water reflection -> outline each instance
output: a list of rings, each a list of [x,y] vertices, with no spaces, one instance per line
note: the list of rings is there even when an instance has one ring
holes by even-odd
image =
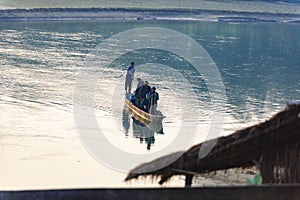
[[[130,126],[130,114],[128,110],[129,109],[124,108],[122,112],[122,123],[124,132],[127,137],[128,135],[128,134]]]
[[[127,137],[129,132],[131,121],[132,119],[132,136],[139,139],[140,143],[146,143],[148,151],[149,150],[150,150],[152,145],[155,143],[155,134],[164,134],[162,122],[160,122],[152,123],[148,124],[142,121],[137,120],[133,117],[131,117],[131,115],[127,107],[124,107],[123,111],[122,112],[122,123],[124,132]]]

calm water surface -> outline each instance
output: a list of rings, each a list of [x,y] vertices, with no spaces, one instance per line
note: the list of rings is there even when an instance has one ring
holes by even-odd
[[[102,41],[117,33],[134,28],[152,26],[172,29],[188,35],[202,45],[216,63],[224,82],[226,93],[225,106],[212,103],[206,84],[201,75],[183,59],[171,53],[158,50],[144,49],[129,53],[112,62],[110,66],[100,66],[96,73],[99,77],[95,91],[93,108],[101,131],[113,145],[128,153],[145,155],[144,162],[164,154],[182,149],[174,145],[167,153],[164,149],[179,135],[180,124],[183,119],[197,125],[197,137],[190,144],[205,140],[209,127],[214,124],[211,120],[212,111],[226,114],[221,135],[227,135],[239,129],[268,119],[271,115],[284,108],[286,100],[299,99],[300,89],[300,26],[291,24],[237,24],[204,22],[138,21],[96,21],[88,22],[0,22],[0,108],[1,116],[0,120],[1,188],[33,188],[107,186],[129,186],[122,183],[126,173],[117,171],[94,160],[81,144],[74,119],[73,110],[73,102],[74,86],[78,70],[89,67],[85,59]],[[123,104],[123,77],[127,64],[133,60],[136,64],[136,77],[141,77],[157,87],[160,94],[159,109],[167,116],[163,124],[164,134],[155,133],[139,123],[134,123]],[[109,155],[110,149],[101,149]],[[131,160],[133,167],[139,164]],[[187,129],[185,134],[194,134]]]

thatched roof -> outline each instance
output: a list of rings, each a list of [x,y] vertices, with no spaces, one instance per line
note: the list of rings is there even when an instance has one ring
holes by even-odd
[[[260,161],[259,165],[273,167],[271,171],[270,180],[274,180],[273,175],[273,170],[274,166],[281,162],[272,162],[272,166],[269,166],[264,161],[273,159],[272,155],[279,159],[281,152],[290,152],[290,149],[284,147],[296,145],[297,151],[300,152],[298,146],[300,139],[300,104],[291,104],[284,110],[280,112],[267,121],[244,129],[236,132],[228,136],[218,138],[216,145],[213,148],[208,155],[200,159],[199,156],[199,150],[206,143],[202,143],[194,146],[184,153],[180,152],[170,154],[155,160],[151,162],[142,164],[131,171],[127,176],[126,181],[143,176],[149,176],[160,178],[159,184],[163,183],[175,175],[184,175],[196,173],[205,173],[218,170],[223,170],[231,168],[244,167],[248,167],[256,165]],[[157,170],[155,166],[164,166],[163,163],[170,163],[173,157],[178,155],[178,153],[182,153],[182,156],[174,162],[162,168]],[[284,154],[286,158],[289,155]],[[300,159],[298,154],[297,152],[298,159]],[[300,169],[298,170],[300,174]]]

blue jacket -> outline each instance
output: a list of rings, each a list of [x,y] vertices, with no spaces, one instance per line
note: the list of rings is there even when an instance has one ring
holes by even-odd
[[[141,102],[141,107],[140,107],[143,111],[148,112],[149,106],[149,100],[147,99],[143,99],[142,104]]]

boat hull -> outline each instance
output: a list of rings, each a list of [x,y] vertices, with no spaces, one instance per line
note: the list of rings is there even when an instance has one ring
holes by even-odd
[[[134,119],[139,121],[148,126],[150,126],[150,128],[154,128],[155,127],[156,130],[160,128],[156,128],[156,127],[160,125],[161,126],[160,124],[162,124],[162,120],[166,117],[162,115],[155,115],[147,113],[140,109],[134,105],[129,100],[125,98],[125,104],[126,106],[129,110],[131,114],[131,115]]]

